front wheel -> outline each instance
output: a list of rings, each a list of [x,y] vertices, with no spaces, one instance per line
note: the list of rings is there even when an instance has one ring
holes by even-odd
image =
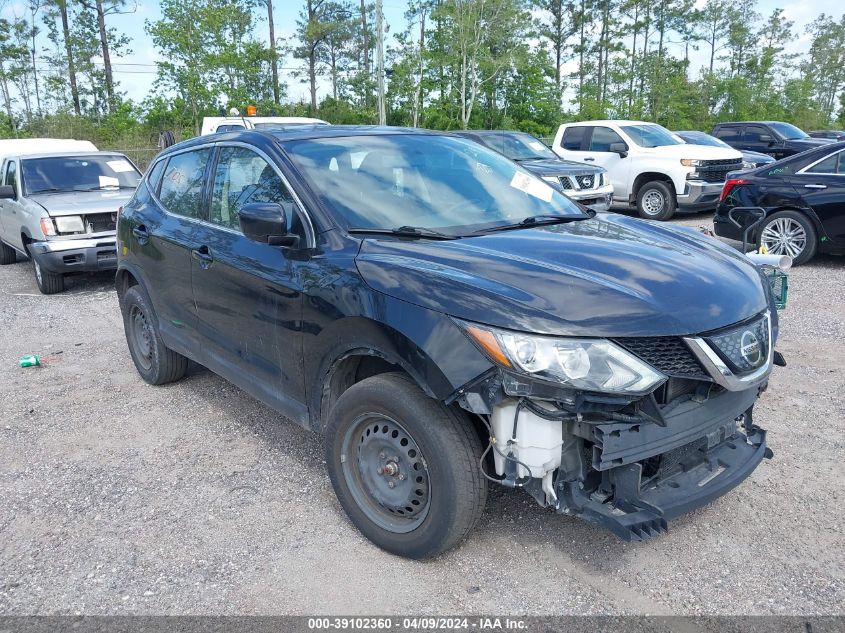
[[[487,490],[479,465],[482,449],[481,441],[472,424],[465,416],[430,398],[404,375],[392,373],[374,376],[354,385],[344,392],[331,411],[326,429],[325,452],[329,475],[340,503],[353,523],[372,542],[388,552],[413,559],[429,558],[454,547],[471,531],[483,512]]]
[[[36,283],[41,293],[47,295],[56,294],[64,291],[65,287],[64,280],[64,275],[60,273],[52,273],[46,270],[41,266],[36,257],[30,255],[36,279]]]
[[[677,204],[674,191],[670,185],[662,181],[652,181],[643,185],[639,190],[637,196],[637,209],[640,216],[646,219],[664,221],[670,219],[675,213]]]

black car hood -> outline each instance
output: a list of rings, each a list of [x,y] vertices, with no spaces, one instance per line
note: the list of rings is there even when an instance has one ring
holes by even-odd
[[[801,150],[807,150],[816,148],[825,145],[833,144],[834,140],[830,139],[806,138],[808,139],[788,139],[784,141],[784,146]]]
[[[769,155],[757,152],[745,150],[740,150],[744,161],[754,163],[757,165],[768,164],[776,161],[771,155]]]
[[[751,262],[729,247],[695,232],[601,213],[594,218],[564,224],[495,233],[450,241],[367,238],[363,242],[356,262],[362,277],[373,289],[402,300],[463,319],[515,330],[574,336],[664,336],[697,334],[725,326],[753,316],[767,307],[760,276]]]
[[[601,173],[604,169],[572,161],[548,159],[542,160],[534,160],[520,161],[520,165],[531,172],[541,176],[546,175],[551,175],[555,176],[564,175],[590,175]]]

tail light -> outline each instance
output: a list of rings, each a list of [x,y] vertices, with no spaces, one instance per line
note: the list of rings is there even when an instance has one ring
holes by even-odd
[[[722,191],[720,198],[720,202],[724,201],[734,187],[749,184],[747,180],[739,178],[740,179],[729,179],[724,183]]]

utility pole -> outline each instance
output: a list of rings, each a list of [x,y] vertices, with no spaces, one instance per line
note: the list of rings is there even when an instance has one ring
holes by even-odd
[[[376,14],[377,44],[376,57],[377,55],[377,73],[378,103],[379,125],[386,125],[385,91],[384,80],[385,73],[384,66],[384,37],[382,0],[375,0]]]

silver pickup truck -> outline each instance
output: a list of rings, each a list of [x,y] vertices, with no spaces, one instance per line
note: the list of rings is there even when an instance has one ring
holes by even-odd
[[[115,228],[118,210],[132,195],[141,177],[139,171],[126,156],[118,153],[93,150],[45,151],[42,144],[33,152],[25,140],[20,142],[20,151],[2,151],[0,175],[0,264],[14,263],[19,255],[31,258],[39,290],[46,295],[64,291],[64,276],[68,273],[106,270],[116,268]]]

